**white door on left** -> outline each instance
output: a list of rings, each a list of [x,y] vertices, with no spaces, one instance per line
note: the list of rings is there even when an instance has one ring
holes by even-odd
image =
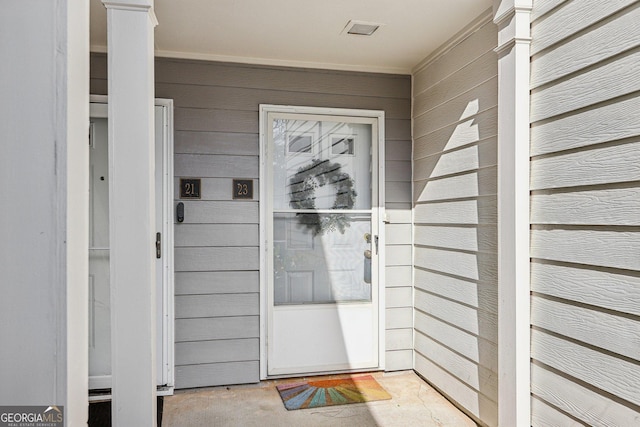
[[[89,390],[107,390],[111,388],[111,338],[109,270],[110,266],[109,227],[109,164],[107,103],[91,102],[89,176],[90,176],[89,233]],[[157,360],[158,366],[157,377],[159,386],[172,386],[173,352],[172,313],[168,309],[173,306],[171,279],[172,239],[168,232],[172,226],[170,192],[167,187],[171,185],[170,151],[167,144],[168,132],[167,120],[169,119],[168,106],[155,106],[156,126],[156,229],[160,234],[160,257],[156,258],[157,325]]]

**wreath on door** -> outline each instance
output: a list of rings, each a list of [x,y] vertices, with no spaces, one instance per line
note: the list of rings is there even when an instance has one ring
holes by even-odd
[[[315,200],[315,192],[317,188],[330,184],[335,189],[335,199],[331,209],[352,209],[355,204],[357,194],[354,188],[354,181],[347,173],[343,172],[340,164],[324,160],[314,159],[307,165],[300,168],[289,180],[290,206],[294,209],[316,209]],[[338,229],[342,234],[350,225],[350,218],[344,214],[300,213],[296,215],[300,224],[305,226],[311,230],[314,236]]]

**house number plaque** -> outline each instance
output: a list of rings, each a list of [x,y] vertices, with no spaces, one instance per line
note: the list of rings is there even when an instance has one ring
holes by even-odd
[[[201,190],[201,179],[197,179],[189,178],[190,179],[180,178],[180,199],[188,199],[193,198],[200,199],[201,197],[200,188]]]
[[[233,179],[233,189],[232,193],[233,195],[233,199],[253,199],[253,180],[241,179]]]

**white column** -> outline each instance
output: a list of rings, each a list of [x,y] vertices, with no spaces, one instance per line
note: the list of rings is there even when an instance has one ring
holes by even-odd
[[[529,273],[529,99],[530,23],[531,0],[494,0],[494,21],[498,27],[498,125],[498,194],[499,288],[498,357],[499,385],[498,396],[499,426],[530,426],[530,296]]]
[[[154,130],[153,104],[154,100],[154,41],[153,30],[156,23],[152,8],[154,0],[116,0],[103,2],[107,9],[108,51],[109,186],[110,266],[112,370],[112,420],[114,426],[154,426],[156,422],[156,358],[155,275]]]
[[[87,291],[88,267],[88,163],[89,151],[87,137],[89,114],[89,2],[4,0],[0,7],[0,55],[5,63],[0,68],[0,202],[3,212],[0,224],[0,370],[0,405],[64,405],[65,426],[85,425],[88,414],[88,346],[87,323],[88,316]]]
[[[88,134],[89,110],[89,7],[88,2],[80,2],[66,1],[66,6],[67,28],[67,82],[66,87],[67,109],[66,125],[67,129],[67,163],[66,246],[67,284],[66,307],[66,368],[67,400],[65,410],[66,426],[85,425],[88,416],[88,288],[89,198],[89,157]]]

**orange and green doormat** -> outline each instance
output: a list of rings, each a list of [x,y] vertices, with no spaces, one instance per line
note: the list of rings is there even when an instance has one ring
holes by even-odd
[[[301,381],[283,384],[276,387],[282,399],[286,409],[290,410],[357,403],[391,399],[390,395],[379,385],[371,375],[364,375],[360,376],[350,376],[342,378]]]

